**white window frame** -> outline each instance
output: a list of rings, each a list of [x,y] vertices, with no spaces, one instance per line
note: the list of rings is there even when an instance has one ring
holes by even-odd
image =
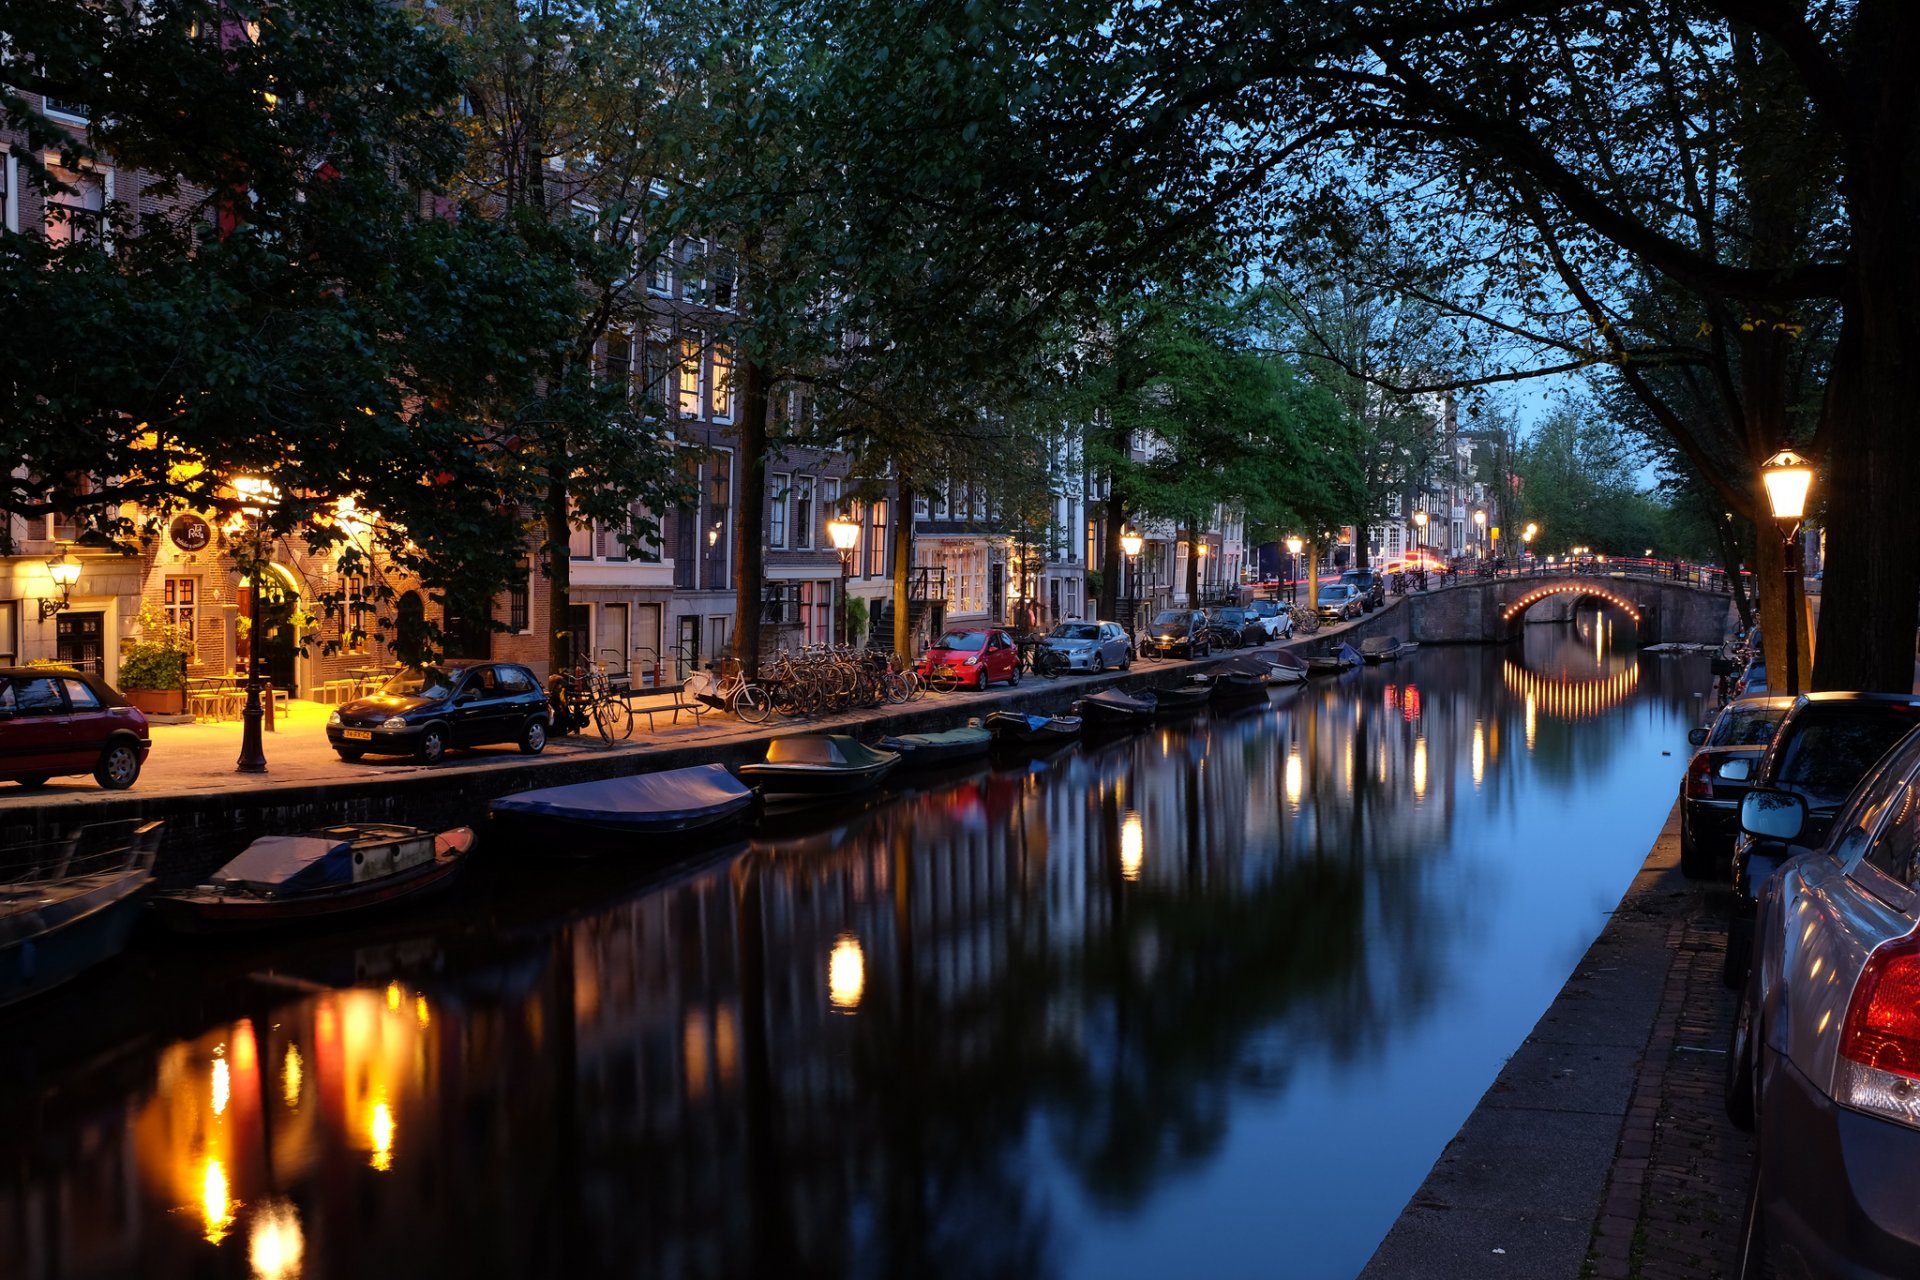
[[[774,473],[769,476],[771,495],[768,528],[768,543],[771,550],[783,550],[787,548],[787,504],[793,478],[787,473]]]
[[[795,475],[793,488],[794,508],[792,523],[794,549],[808,551],[815,550],[815,528],[818,523],[818,484],[815,477],[808,475]],[[805,496],[806,520],[801,519],[800,509],[803,492]]]

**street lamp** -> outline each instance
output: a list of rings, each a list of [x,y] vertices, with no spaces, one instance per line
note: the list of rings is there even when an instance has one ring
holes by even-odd
[[[838,555],[841,577],[838,621],[841,644],[849,643],[851,639],[849,635],[847,583],[850,576],[854,551],[860,532],[860,525],[840,517],[828,521],[826,527],[829,538]]]
[[[1299,573],[1299,557],[1304,545],[1303,541],[1298,535],[1286,537],[1285,542],[1290,558],[1289,587],[1289,604],[1297,603],[1297,589]]]
[[[1485,556],[1484,542],[1487,525],[1487,512],[1483,509],[1476,509],[1473,513],[1473,521],[1477,528],[1480,545],[1476,547],[1476,553]]]
[[[1119,541],[1127,563],[1127,590],[1121,598],[1128,606],[1126,613],[1126,625],[1131,645],[1139,611],[1138,600],[1139,589],[1137,560],[1144,546],[1144,540],[1137,530],[1123,527]]]
[[[39,601],[39,614],[42,622],[70,606],[71,589],[78,579],[81,567],[79,563],[71,559],[63,549],[60,556],[46,561],[50,577],[60,592],[58,600],[47,598]]]
[[[1798,606],[1795,581],[1800,569],[1800,546],[1797,536],[1804,514],[1806,498],[1813,478],[1812,466],[1808,460],[1790,449],[1783,449],[1762,463],[1760,470],[1774,518],[1780,529],[1784,544],[1783,597],[1786,607],[1786,691],[1790,697],[1798,694]]]
[[[248,678],[246,685],[246,700],[242,715],[243,737],[235,772],[263,775],[268,770],[261,737],[263,714],[262,701],[260,603],[265,554],[264,548],[265,516],[274,499],[273,487],[268,481],[256,477],[243,476],[234,478],[233,487],[242,500],[241,513],[248,519],[252,532],[252,552],[250,569]]]

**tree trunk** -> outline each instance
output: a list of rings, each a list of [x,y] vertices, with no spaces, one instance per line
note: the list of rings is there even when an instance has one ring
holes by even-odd
[[[1117,617],[1120,597],[1121,567],[1124,562],[1124,552],[1120,541],[1127,514],[1124,496],[1115,485],[1110,484],[1108,497],[1105,501],[1105,525],[1102,549],[1101,580],[1096,618],[1124,621]],[[1136,582],[1130,589],[1131,595],[1138,596],[1138,587]],[[1124,620],[1130,627],[1132,620]]]
[[[1200,549],[1202,543],[1196,532],[1196,524],[1189,523],[1187,531],[1187,542],[1188,550],[1185,587],[1187,603],[1189,608],[1197,607],[1199,603],[1199,568],[1201,560]]]
[[[1722,567],[1743,629],[1750,629],[1754,622],[1754,610],[1746,589],[1745,582],[1740,573],[1741,558],[1734,528],[1729,519],[1717,518],[1712,521],[1720,551]]]
[[[735,657],[746,677],[756,676],[761,648],[765,559],[766,471],[769,435],[768,424],[769,401],[767,369],[756,359],[741,359],[737,366],[739,458],[739,475],[734,510],[735,523],[733,564],[735,577],[736,617],[733,635]]]
[[[1329,545],[1318,541],[1310,541],[1306,549],[1307,562],[1305,568],[1305,574],[1308,586],[1307,604],[1308,610],[1317,610],[1319,603],[1320,578],[1319,565],[1325,548]]]
[[[551,463],[544,511],[546,574],[548,581],[549,633],[548,676],[567,672],[571,667],[570,603],[570,525],[568,463],[562,451]]]
[[[917,656],[911,650],[910,582],[912,567],[913,490],[905,467],[900,467],[891,522],[893,533],[892,562],[893,576],[893,650],[903,667],[913,662]]]

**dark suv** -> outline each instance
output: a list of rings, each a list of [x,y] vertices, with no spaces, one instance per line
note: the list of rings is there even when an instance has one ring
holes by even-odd
[[[461,661],[430,668],[403,671],[390,678],[379,694],[344,705],[330,716],[326,731],[330,743],[343,759],[356,760],[367,754],[412,755],[429,764],[440,760],[448,749],[498,743],[516,743],[524,753],[535,754],[545,748],[551,712],[542,687],[528,668],[508,663]]]
[[[1354,587],[1361,599],[1363,612],[1371,612],[1385,603],[1385,586],[1383,576],[1370,569],[1356,569],[1342,572],[1340,583]]]
[[[30,788],[44,785],[51,777],[91,773],[103,789],[126,789],[136,781],[151,746],[145,716],[102,679],[67,668],[0,667],[0,776]]]
[[[1205,656],[1212,651],[1207,621],[1204,612],[1170,608],[1157,614],[1140,645],[1142,656],[1165,657],[1179,656],[1191,658]]]
[[[1798,795],[1806,805],[1806,819],[1793,844],[1816,848],[1823,842],[1834,815],[1856,785],[1894,744],[1920,724],[1920,695],[1838,692],[1802,695],[1789,710],[1755,767],[1736,757],[1720,767],[1720,774],[1730,780]],[[1750,952],[1757,890],[1790,855],[1791,846],[1742,831],[1734,840],[1732,865],[1733,891],[1724,974],[1729,987],[1743,983]]]

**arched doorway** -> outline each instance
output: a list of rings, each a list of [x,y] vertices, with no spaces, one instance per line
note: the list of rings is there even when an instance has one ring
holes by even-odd
[[[248,631],[238,649],[243,665],[250,662],[254,644],[258,643],[262,674],[276,690],[285,690],[290,698],[298,695],[298,618],[301,594],[298,580],[290,569],[276,563],[267,563],[257,585],[243,582],[243,589],[252,597],[247,601],[245,616]]]

